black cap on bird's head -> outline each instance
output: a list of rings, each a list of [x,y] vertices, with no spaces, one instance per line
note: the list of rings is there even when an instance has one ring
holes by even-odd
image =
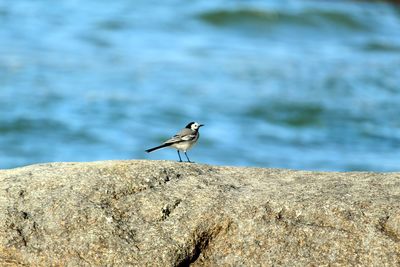
[[[192,130],[196,130],[201,127],[205,125],[201,124],[200,124],[196,122],[189,122],[191,123],[187,124],[185,128],[192,129]]]
[[[187,124],[185,128],[191,129],[192,124],[196,123],[195,122],[191,122]]]

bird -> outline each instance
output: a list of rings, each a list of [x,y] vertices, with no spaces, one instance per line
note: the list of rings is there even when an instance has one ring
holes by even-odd
[[[200,135],[199,132],[199,128],[205,125],[194,122],[189,122],[185,127],[172,137],[164,142],[164,143],[158,146],[145,150],[148,153],[167,147],[171,147],[176,149],[179,157],[179,162],[182,162],[180,151],[183,151],[186,157],[187,162],[191,162],[186,152],[195,145],[198,140]]]

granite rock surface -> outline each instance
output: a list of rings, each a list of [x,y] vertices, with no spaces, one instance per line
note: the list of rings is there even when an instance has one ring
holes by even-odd
[[[142,161],[109,161],[86,163],[48,163],[0,171],[0,266],[202,266],[400,266],[400,173],[336,173],[236,167],[225,167],[164,161]]]

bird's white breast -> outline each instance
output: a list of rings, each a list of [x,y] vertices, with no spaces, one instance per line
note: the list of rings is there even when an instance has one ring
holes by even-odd
[[[192,146],[196,143],[192,141],[187,141],[185,142],[186,141],[177,143],[171,145],[171,147],[173,147],[177,149],[185,152],[186,151],[192,148]]]

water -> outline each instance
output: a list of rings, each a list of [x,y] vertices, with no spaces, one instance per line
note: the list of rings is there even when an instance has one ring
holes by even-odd
[[[376,171],[398,171],[400,160],[400,8],[391,4],[344,1],[186,1],[182,0],[160,1],[80,1],[20,0],[16,1],[0,0],[0,168],[8,168],[40,162],[65,161],[89,161],[109,159],[177,159],[176,151],[166,149],[147,155],[143,150],[161,143],[193,119],[207,125],[202,129],[199,145],[188,153],[193,161],[210,164],[341,171],[357,170]]]

